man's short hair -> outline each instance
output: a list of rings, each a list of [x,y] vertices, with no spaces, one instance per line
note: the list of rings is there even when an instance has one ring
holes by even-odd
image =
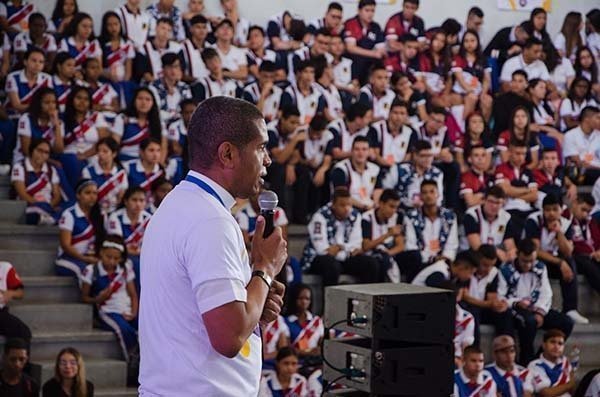
[[[300,113],[298,108],[294,105],[287,105],[282,107],[281,112],[281,117],[282,119],[286,119],[293,116],[300,117]]]
[[[531,37],[530,37],[525,41],[524,48],[527,49],[533,47],[531,46],[539,45],[543,45],[543,42],[539,39],[533,36]]]
[[[482,354],[484,354],[482,350],[478,347],[474,345],[470,345],[470,346],[465,347],[463,351],[463,358],[466,358],[467,356],[477,354],[477,355]]]
[[[475,16],[479,18],[483,18],[484,17],[484,13],[482,9],[479,7],[475,6],[471,8],[468,13],[468,16]]]
[[[405,43],[410,42],[414,42],[418,41],[417,37],[414,35],[410,33],[404,33],[399,39],[400,42],[404,44]]]
[[[27,343],[24,339],[16,337],[11,338],[7,339],[4,345],[4,354],[7,355],[10,351],[11,350],[15,349],[16,350],[28,350],[28,346],[29,347]]]
[[[550,153],[558,154],[558,151],[556,147],[545,147],[542,152],[542,159],[545,154]]]
[[[561,337],[564,341],[566,338],[566,336],[564,332],[558,329],[551,329],[547,331],[546,331],[543,336],[543,342],[547,342],[550,338]]]
[[[577,195],[577,202],[581,204],[585,203],[586,204],[592,206],[590,207],[594,207],[595,203],[595,199],[594,198],[591,194],[587,193],[582,193]]]
[[[494,197],[500,199],[504,199],[506,198],[506,194],[504,190],[499,185],[495,185],[486,190],[485,197]]]
[[[248,31],[248,38],[252,31],[257,30],[261,33],[263,37],[265,36],[265,32],[263,28],[261,26],[257,25],[251,25]]]
[[[437,114],[441,114],[445,116],[447,112],[446,111],[443,107],[437,106],[432,106],[430,112],[431,113]]]
[[[208,169],[212,166],[216,159],[217,152],[220,145],[225,142],[229,142],[237,147],[242,148],[258,137],[260,133],[259,124],[264,119],[261,111],[254,105],[244,100],[222,96],[218,96],[204,100],[195,110],[190,121],[188,132],[188,141],[190,164],[190,168]]]
[[[517,137],[511,137],[511,138],[509,141],[509,149],[510,147],[521,148],[527,148],[528,146],[527,142],[525,140],[516,138]]]
[[[382,70],[387,72],[387,70],[385,66],[382,62],[377,61],[372,64],[372,65],[369,69],[369,76],[371,76],[377,71],[378,71]]]
[[[190,26],[192,26],[196,24],[207,24],[208,22],[207,18],[201,14],[197,14],[190,19]]]
[[[358,143],[367,143],[368,146],[370,144],[369,140],[366,136],[362,136],[360,135],[356,137],[355,137],[352,142],[352,149]]]
[[[391,200],[395,201],[399,201],[400,197],[397,191],[393,189],[384,189],[380,197],[379,201],[382,202],[386,202]]]
[[[356,103],[351,104],[348,109],[346,113],[346,119],[351,122],[355,120],[358,117],[365,117],[366,115],[371,109],[370,107],[364,104],[359,102],[354,102]]]
[[[455,19],[451,18],[448,18],[442,23],[441,28],[447,35],[456,35],[460,32],[462,27],[460,23]]]
[[[201,56],[202,59],[204,63],[206,63],[210,60],[216,58],[220,58],[218,52],[213,48],[207,48],[202,51]]]
[[[376,1],[374,0],[360,0],[358,5],[358,9],[361,9],[367,6],[376,6]]]
[[[456,266],[466,266],[470,268],[475,268],[477,267],[477,263],[472,251],[470,250],[464,250],[466,251],[462,251],[458,252],[453,262]]]
[[[518,241],[517,242],[517,251],[525,255],[530,255],[536,251],[536,246],[532,239],[528,238],[526,238]]]
[[[173,21],[171,18],[165,17],[161,17],[157,19],[156,25],[163,23],[170,25],[173,29],[174,25]]]
[[[579,121],[581,122],[587,118],[595,116],[600,110],[598,107],[594,106],[587,106],[582,109],[582,110],[579,117]]]
[[[409,104],[405,101],[399,97],[395,97],[390,106],[390,109],[392,109],[395,107],[404,107],[408,112],[409,107]]]
[[[314,64],[313,64],[312,60],[302,60],[298,62],[297,62],[294,68],[294,73],[297,74],[301,72],[310,67],[314,68]]]
[[[419,0],[404,0],[403,3],[410,3],[416,5],[418,7],[420,3]]]
[[[161,62],[163,66],[164,67],[171,66],[180,60],[177,54],[173,53],[167,53],[161,56]]]
[[[528,80],[528,75],[526,71],[522,69],[517,69],[519,70],[515,70],[511,75],[512,80],[513,79],[517,76],[521,76],[525,78],[525,80]]]
[[[555,194],[547,194],[544,198],[542,202],[542,208],[544,208],[548,206],[553,206],[558,205],[559,207],[563,204],[559,196]]]
[[[230,19],[226,18],[224,18],[215,26],[214,31],[216,31],[222,27],[222,26],[227,25],[232,29],[234,29],[234,25],[232,21]]]
[[[259,68],[259,72],[276,72],[277,70],[277,66],[274,62],[266,60],[262,62]]]
[[[348,188],[344,186],[339,186],[334,189],[332,197],[332,202],[334,202],[342,198],[350,198],[351,196],[350,192]]]
[[[322,131],[326,129],[328,124],[328,120],[327,119],[324,115],[320,114],[316,114],[311,120],[309,124],[309,126],[310,130],[315,131]]]
[[[423,140],[418,140],[415,144],[414,148],[414,152],[417,153],[418,153],[424,150],[428,150],[432,149],[431,143],[429,141]]]
[[[327,29],[323,27],[316,30],[314,34],[315,37],[319,35],[325,36],[327,37],[331,37],[332,34],[331,34],[330,30]]]
[[[328,12],[332,10],[339,10],[337,11],[343,12],[343,8],[341,4],[337,2],[332,2],[328,4],[327,12]]]
[[[438,186],[436,181],[430,179],[426,179],[422,181],[420,185],[420,190],[421,190],[426,186],[431,186],[435,187],[436,191],[438,190]]]
[[[497,253],[496,248],[494,245],[490,244],[481,244],[479,248],[478,247],[477,252],[480,257],[492,260],[497,260]]]

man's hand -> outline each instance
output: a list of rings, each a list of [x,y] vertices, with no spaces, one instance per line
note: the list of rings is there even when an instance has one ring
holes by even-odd
[[[543,324],[544,320],[544,317],[539,313],[535,313],[534,315],[536,322],[536,324],[537,328],[541,328]]]
[[[110,286],[100,292],[97,296],[98,303],[102,303],[108,299],[109,299],[112,294],[112,290],[111,290]]]
[[[516,303],[516,306],[524,310],[529,310],[531,305],[531,301],[527,299],[524,299]]]
[[[390,227],[388,228],[387,235],[391,237],[392,236],[397,236],[401,235],[402,231],[402,229],[401,225],[396,225],[392,227]]]
[[[332,245],[326,250],[327,254],[335,257],[342,249],[343,248],[339,245]]]
[[[493,301],[492,302],[492,310],[498,313],[501,313],[507,310],[508,309],[508,305],[506,301],[497,299]]]
[[[297,178],[295,167],[294,165],[289,164],[286,166],[285,177],[285,182],[287,186],[291,186],[296,182]]]
[[[275,320],[280,313],[283,305],[283,299],[285,292],[285,285],[278,281],[274,280],[269,291],[260,320],[260,325],[265,326]]]
[[[563,261],[560,262],[560,269],[561,275],[564,281],[569,282],[573,280],[574,274],[571,268],[567,262],[563,260]]]
[[[255,270],[261,270],[273,278],[280,272],[287,258],[287,242],[283,239],[281,227],[275,227],[272,234],[266,238],[263,237],[265,226],[265,220],[262,215],[257,218],[255,233],[252,240],[251,255],[251,264]]]

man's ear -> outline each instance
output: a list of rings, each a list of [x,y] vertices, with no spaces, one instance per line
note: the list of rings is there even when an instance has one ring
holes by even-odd
[[[234,145],[230,142],[226,141],[219,145],[217,152],[217,155],[219,162],[223,168],[229,169],[233,168],[235,163],[239,160],[240,154],[239,149]]]

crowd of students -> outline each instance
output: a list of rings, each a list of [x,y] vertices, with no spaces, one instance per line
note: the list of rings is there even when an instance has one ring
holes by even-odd
[[[324,337],[349,337],[336,331],[327,332],[321,318],[310,311],[311,288],[301,283],[303,272],[321,275],[323,286],[338,284],[340,274],[350,274],[359,282],[404,282],[455,289],[457,298],[456,395],[473,395],[475,389],[491,393],[493,382],[502,396],[526,395],[548,387],[574,391],[574,378],[560,348],[576,324],[590,321],[578,312],[577,275],[582,273],[595,291],[600,291],[600,110],[600,9],[568,13],[554,39],[546,31],[547,11],[536,7],[526,20],[498,31],[486,46],[478,36],[486,17],[479,7],[471,7],[464,24],[451,17],[435,28],[418,16],[419,0],[405,0],[382,28],[375,20],[376,1],[359,0],[357,11],[332,1],[323,17],[309,22],[284,9],[261,27],[241,16],[236,0],[221,0],[222,15],[205,16],[203,0],[190,0],[185,11],[169,0],[160,0],[143,11],[138,0],[132,0],[103,15],[97,37],[92,16],[80,11],[76,0],[58,0],[51,16],[43,16],[31,2],[0,3],[0,76],[5,82],[5,100],[0,113],[0,173],[10,173],[15,198],[26,202],[26,223],[60,226],[56,273],[79,279],[82,301],[96,305],[99,325],[116,333],[126,359],[136,355],[140,254],[144,230],[166,194],[187,174],[187,129],[196,104],[207,98],[224,94],[255,103],[267,121],[271,159],[266,185],[281,198],[274,222],[285,230],[289,222],[308,226],[309,240],[300,258],[290,258],[282,279],[289,285],[285,315],[263,330],[265,364],[264,395],[321,393],[320,346]],[[496,368],[482,373],[479,324],[494,324]],[[259,208],[255,197],[233,209],[249,248]],[[27,325],[2,312],[10,335],[31,339]],[[550,278],[560,279],[563,306],[560,312],[551,308]],[[514,355],[517,338],[520,364],[528,367],[533,380],[519,382]],[[534,339],[538,328],[547,329],[542,356],[536,357]],[[19,297],[23,285],[15,281],[3,290],[4,301]],[[578,193],[578,186],[593,186],[593,195]]]

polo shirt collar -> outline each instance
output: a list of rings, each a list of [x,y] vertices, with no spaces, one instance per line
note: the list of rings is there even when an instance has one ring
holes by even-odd
[[[189,175],[193,176],[201,180],[209,185],[218,195],[222,201],[225,207],[229,210],[232,208],[235,203],[235,199],[229,192],[216,182],[207,176],[195,171],[189,170]]]

